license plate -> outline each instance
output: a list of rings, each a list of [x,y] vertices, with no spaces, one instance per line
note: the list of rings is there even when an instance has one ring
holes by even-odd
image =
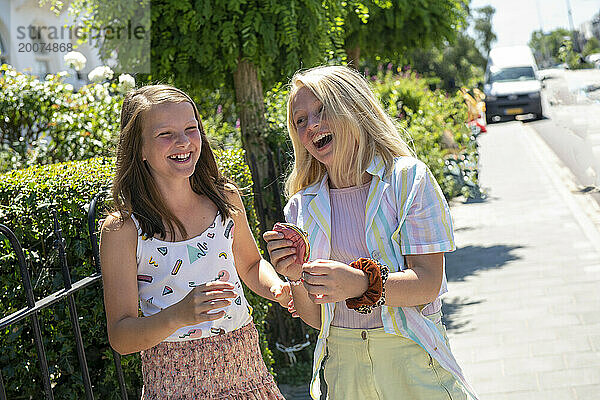
[[[515,115],[524,113],[522,108],[508,108],[510,109],[506,109],[505,112],[506,115]]]

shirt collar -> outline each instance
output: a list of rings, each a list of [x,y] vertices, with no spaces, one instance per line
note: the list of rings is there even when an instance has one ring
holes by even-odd
[[[381,181],[386,181],[385,176],[385,163],[382,157],[376,154],[366,170],[366,172],[374,176],[378,176]],[[328,187],[328,175],[326,172],[323,177],[320,181],[316,182],[309,186],[304,190],[304,195],[315,195]]]
[[[323,177],[320,181],[316,182],[304,189],[304,194],[307,195],[315,195],[320,192],[324,190],[327,190],[328,186],[328,175],[326,172]]]
[[[387,181],[383,178],[385,178],[385,172],[386,166],[384,160],[380,155],[376,154],[371,162],[369,166],[366,170],[369,174],[379,177],[381,181]]]

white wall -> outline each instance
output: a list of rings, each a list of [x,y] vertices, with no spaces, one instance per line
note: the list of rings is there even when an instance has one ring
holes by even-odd
[[[42,26],[49,27],[41,34],[47,36],[39,41],[52,44],[57,43],[64,43],[63,50],[69,42],[75,50],[81,52],[87,59],[86,67],[80,74],[86,81],[88,72],[97,66],[102,65],[96,50],[85,44],[76,48],[76,38],[69,38],[68,32],[64,31],[64,40],[58,39],[52,40],[48,38],[48,32],[52,29],[60,30],[70,19],[66,11],[68,7],[68,1],[65,2],[61,15],[57,16],[51,11],[49,5],[40,8],[37,0],[0,0],[0,35],[8,53],[2,58],[19,71],[37,75],[45,69],[47,73],[56,73],[67,69],[63,58],[66,51],[50,51],[43,53],[33,53],[31,46],[36,39],[31,40],[27,27],[32,26]],[[76,82],[76,77],[71,77],[68,81],[78,86],[84,82]],[[75,70],[69,69],[70,73],[74,74]]]

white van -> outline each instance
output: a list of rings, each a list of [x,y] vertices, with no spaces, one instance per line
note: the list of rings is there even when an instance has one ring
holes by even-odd
[[[529,47],[525,46],[510,46],[508,47],[497,47],[492,49],[489,54],[485,77],[484,89],[486,108],[486,123],[496,122],[506,119],[511,119],[519,115],[529,114],[535,118],[542,118],[541,89],[541,83],[537,77],[537,65]]]

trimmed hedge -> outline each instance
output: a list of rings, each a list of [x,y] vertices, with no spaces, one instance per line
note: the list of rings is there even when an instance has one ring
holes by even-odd
[[[15,232],[25,251],[36,299],[40,299],[64,287],[57,252],[53,246],[51,210],[57,210],[63,236],[66,240],[67,258],[73,282],[93,273],[87,222],[86,206],[96,194],[104,192],[106,199],[114,171],[114,160],[110,158],[96,158],[90,160],[32,167],[21,170],[14,170],[0,176],[0,221]],[[111,353],[108,343],[101,285],[94,285],[78,292],[75,297],[95,396],[101,399],[119,399],[117,380]],[[55,399],[84,399],[84,391],[67,307],[64,301],[51,306],[39,314]],[[8,398],[15,399],[40,398],[43,388],[30,324],[27,319],[0,332],[0,364]],[[0,316],[5,316],[27,305],[15,256],[7,239],[0,235]],[[243,150],[215,151],[221,169],[241,188],[250,224],[257,236],[258,226],[253,206],[251,174],[243,159]],[[263,357],[269,366],[273,364],[272,354],[268,347],[264,332],[264,322],[270,303],[246,290],[246,295],[253,308],[253,317],[260,334]],[[130,398],[139,398],[141,394],[141,371],[139,354],[122,357],[122,363]]]
[[[119,129],[119,115],[123,97],[122,88],[117,82],[117,78],[107,82],[87,85],[74,92],[72,85],[62,82],[66,72],[50,75],[43,80],[17,71],[9,65],[3,64],[0,68],[0,153],[0,172],[41,164],[48,164],[111,155]]]

